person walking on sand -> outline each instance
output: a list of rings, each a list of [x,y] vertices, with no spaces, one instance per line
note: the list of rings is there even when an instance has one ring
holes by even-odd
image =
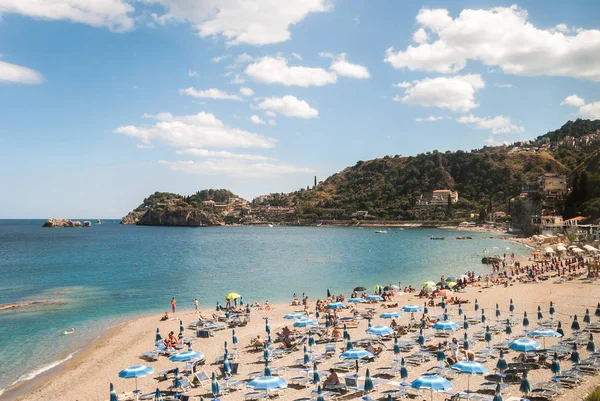
[[[199,311],[199,300],[198,302],[197,298],[194,299],[195,312],[198,313]]]
[[[176,302],[175,297],[172,297],[171,303],[172,313],[174,314],[176,310]]]

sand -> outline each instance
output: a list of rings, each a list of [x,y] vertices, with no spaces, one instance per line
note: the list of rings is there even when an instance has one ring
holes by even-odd
[[[117,375],[120,370],[131,365],[143,364],[153,367],[156,372],[178,366],[163,356],[156,362],[148,362],[141,359],[142,353],[152,350],[157,326],[164,335],[171,330],[178,332],[179,325],[178,320],[160,322],[160,315],[151,315],[132,320],[113,329],[68,363],[64,369],[17,400],[40,401],[108,401],[109,383],[114,383],[118,393],[134,389],[134,380],[119,379]],[[539,304],[547,317],[549,301],[554,301],[557,312],[556,318],[562,322],[567,337],[571,334],[570,326],[573,314],[578,314],[580,322],[587,307],[593,313],[599,300],[597,294],[599,283],[579,280],[558,284],[555,278],[545,282],[533,284],[516,284],[512,286],[486,289],[472,287],[460,295],[471,303],[462,306],[468,316],[475,315],[473,303],[476,298],[488,317],[488,322],[493,322],[496,302],[500,304],[503,319],[507,319],[509,299],[513,298],[516,308],[515,315],[521,317],[526,310],[534,327]],[[240,342],[238,379],[245,380],[248,373],[263,369],[263,364],[257,361],[262,352],[257,353],[245,347],[257,333],[264,337],[264,317],[268,316],[274,333],[292,322],[283,318],[284,314],[296,311],[301,311],[301,307],[278,304],[269,312],[253,310],[251,322],[245,327],[235,329]],[[214,371],[218,373],[218,365],[211,363],[222,354],[224,341],[228,341],[232,350],[231,329],[227,329],[208,339],[196,339],[193,348],[205,354],[206,360],[205,370],[209,375]],[[562,400],[579,400],[595,385],[600,384],[600,376],[587,376],[585,384],[574,389],[568,389]],[[375,376],[378,367],[390,365],[394,358],[392,342],[388,341],[382,354],[377,360],[366,365]],[[164,390],[170,385],[170,381],[158,382],[155,375],[137,380],[143,393],[152,392],[157,386]],[[306,388],[289,386],[282,398],[292,400],[303,397],[309,397],[313,386]],[[273,366],[293,366],[295,360],[302,358],[303,354],[300,350],[283,358],[274,360]],[[417,367],[409,367],[409,382],[427,370],[438,365],[436,360]],[[550,369],[541,369],[530,372],[530,383],[551,379]],[[422,304],[422,300],[413,298],[412,294],[399,293],[394,299],[400,306],[410,303]],[[349,330],[353,340],[366,337],[367,320],[362,320],[357,328]],[[193,311],[179,311],[174,315],[177,319],[181,318],[186,326],[197,319]],[[467,378],[461,375],[452,381],[454,390],[466,390]],[[248,390],[244,389],[221,397],[225,400],[241,400]],[[335,362],[340,360],[337,355],[321,362],[318,369],[326,370]],[[504,392],[504,398],[520,395],[517,382]],[[186,394],[208,396],[210,385],[203,388],[195,388]],[[469,386],[476,389],[485,378],[472,375]],[[457,306],[450,306],[451,318],[458,321]],[[281,376],[289,379],[303,373],[289,371]],[[484,341],[470,344],[474,350],[486,347]],[[372,324],[389,324],[389,320],[376,317]],[[347,393],[343,399],[360,398],[358,393]],[[496,360],[492,359],[485,364],[493,372]],[[443,394],[434,394],[434,400],[439,401],[449,397]],[[405,313],[397,322],[403,323],[408,321],[410,314]],[[572,363],[561,360],[562,370],[568,369]],[[483,329],[481,324],[468,329],[470,333]],[[506,354],[507,361],[511,361],[517,354],[512,352]],[[547,346],[557,343],[558,339],[546,339]],[[324,352],[324,345],[320,344],[316,346],[316,352]],[[516,326],[513,336],[522,332],[522,326]],[[583,359],[588,356],[587,351],[579,349]],[[437,307],[429,311],[438,314],[443,311]],[[496,335],[494,342],[503,340],[505,336]],[[423,398],[430,399],[429,392],[423,394]],[[459,338],[463,333],[462,329],[455,334]],[[373,305],[360,304],[359,309]],[[383,309],[377,303],[378,315]],[[364,375],[366,368],[361,368],[360,374]],[[211,310],[203,310],[207,314],[212,314]],[[380,398],[377,391],[372,396]],[[383,390],[390,387],[383,386],[378,389]]]

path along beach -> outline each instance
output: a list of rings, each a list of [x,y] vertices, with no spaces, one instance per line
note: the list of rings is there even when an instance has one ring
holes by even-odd
[[[468,284],[465,289],[450,295],[460,298],[463,314],[459,316],[459,305],[447,303],[448,320],[456,322],[459,328],[445,333],[430,327],[425,329],[426,344],[422,347],[417,342],[422,311],[413,314],[416,320],[411,323],[411,313],[402,311],[403,306],[413,304],[423,308],[427,298],[419,298],[416,293],[395,292],[390,302],[344,303],[347,307],[336,311],[337,319],[350,318],[357,313],[357,318],[346,324],[355,349],[364,347],[358,340],[373,340],[374,348],[382,348],[381,353],[371,360],[361,360],[358,373],[360,386],[368,368],[377,385],[368,395],[374,399],[387,399],[386,390],[406,390],[418,399],[432,399],[439,401],[450,398],[450,394],[407,389],[399,384],[404,381],[410,383],[425,373],[440,366],[451,367],[447,361],[438,361],[436,357],[440,342],[447,357],[452,354],[451,340],[454,336],[461,342],[467,332],[471,352],[489,370],[489,375],[466,375],[446,369],[439,372],[448,378],[454,392],[475,391],[472,395],[493,398],[495,385],[486,393],[480,384],[500,379],[495,374],[500,348],[505,349],[505,359],[510,364],[526,354],[505,348],[507,343],[536,329],[541,322],[554,331],[560,321],[565,337],[534,338],[548,350],[548,361],[533,358],[527,365],[530,388],[555,386],[555,390],[543,393],[549,397],[556,391],[561,400],[579,400],[600,382],[600,364],[595,364],[595,353],[585,350],[590,333],[584,320],[586,309],[590,312],[591,330],[599,329],[600,317],[595,315],[599,297],[599,281],[587,279],[589,261],[571,259],[573,265],[559,271],[550,270],[551,262],[528,273],[536,278],[529,283],[515,278],[494,284],[491,280],[487,289],[485,279]],[[161,321],[162,315],[143,316],[114,328],[66,364],[64,368],[18,400],[41,401],[108,400],[110,383],[114,384],[120,400],[129,399],[135,386],[134,380],[118,378],[119,371],[131,365],[147,365],[155,372],[137,380],[142,395],[160,388],[165,398],[175,393],[167,390],[173,383],[173,376],[159,381],[159,372],[179,367],[183,374],[186,363],[172,361],[166,356],[160,356],[154,361],[145,360],[142,354],[154,350],[156,329],[165,337],[171,331],[179,333],[181,319],[185,328],[184,336],[193,338],[192,347],[203,354],[206,363],[195,368],[199,372],[204,371],[209,377],[216,373],[222,393],[221,400],[241,400],[253,390],[246,387],[250,373],[264,371],[263,348],[249,346],[256,335],[266,339],[264,318],[268,318],[274,349],[281,346],[276,334],[286,327],[293,329],[294,320],[283,318],[287,314],[304,312],[303,305],[275,304],[269,311],[251,306],[250,319],[246,326],[234,328],[239,344],[232,344],[232,329],[217,330],[210,338],[198,338],[189,325],[198,322],[197,313],[190,310],[176,311],[171,320]],[[273,357],[269,367],[288,382],[288,386],[280,396],[284,400],[316,399],[314,383],[304,383],[301,377],[313,377],[313,360],[317,361],[322,382],[326,379],[329,369],[342,360],[340,356],[348,344],[340,338],[332,355],[326,357],[326,345],[334,341],[320,342],[326,330],[313,327],[314,337],[318,344],[310,348],[311,362],[303,366],[304,347]],[[391,320],[380,317],[383,312],[400,312],[402,316],[394,319],[400,329],[397,341],[406,343],[399,355],[394,354],[394,341],[391,337],[381,338],[367,334],[369,319],[359,317],[367,315],[371,308],[371,325],[390,325]],[[515,377],[503,377],[502,395],[504,399],[521,396],[520,385],[523,372],[517,369]],[[220,370],[224,363],[215,360],[223,355],[225,341],[238,366],[237,373],[225,381]],[[213,399],[209,382],[195,385],[183,394],[194,400]],[[573,341],[578,343],[580,359],[592,361],[591,368],[572,370],[577,365],[570,360]],[[550,366],[554,350],[558,351],[562,372],[567,372],[562,380],[554,380]],[[443,298],[436,297],[434,306],[428,306],[428,317],[444,320],[444,309],[439,305]],[[361,399],[365,392],[350,389],[331,395],[340,399]],[[407,362],[408,379],[400,379],[397,360],[404,357]],[[340,381],[356,373],[353,367],[347,371],[338,370]],[[204,315],[209,317],[216,312],[214,306],[201,308]],[[301,342],[307,333],[305,329],[297,327],[299,333],[294,342]],[[317,300],[309,300],[309,313],[314,317]],[[242,381],[236,389],[227,390],[228,382]],[[484,332],[489,325],[492,340],[486,343]],[[581,330],[570,328],[576,314]],[[335,310],[320,312],[319,323],[324,324],[327,313]],[[471,320],[468,330],[462,329],[465,315]],[[505,332],[507,318],[511,320],[511,335]],[[524,327],[522,322],[525,311],[531,324]],[[521,261],[524,278],[528,275],[525,266],[531,262]],[[555,310],[554,316],[549,314],[551,301]],[[480,323],[482,311],[486,314],[486,322]],[[538,306],[543,316],[538,322]],[[166,306],[171,298],[169,294],[165,296]],[[353,289],[347,290],[345,302]],[[515,310],[509,311],[511,299]],[[339,321],[340,332],[344,322]]]

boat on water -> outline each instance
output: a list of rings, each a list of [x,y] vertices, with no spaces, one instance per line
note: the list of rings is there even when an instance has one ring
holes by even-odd
[[[322,223],[320,223],[316,225],[318,226],[316,227],[321,227],[322,225]]]
[[[101,220],[97,220],[96,224],[98,225],[102,224]]]
[[[268,224],[268,227],[273,228],[274,227],[273,224]]]
[[[456,239],[461,240],[469,239],[473,239],[473,237],[469,236],[457,236]]]
[[[396,230],[400,231],[403,231],[405,229],[401,227]]]
[[[432,236],[431,235],[430,240],[445,240],[445,237],[440,237]]]
[[[386,234],[387,234],[387,231],[385,230],[375,230],[375,233]]]

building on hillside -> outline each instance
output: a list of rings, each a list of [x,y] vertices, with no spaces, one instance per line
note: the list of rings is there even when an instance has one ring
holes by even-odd
[[[564,231],[564,222],[562,216],[552,215],[545,215],[547,216],[534,217],[532,223],[537,228],[536,233],[545,235],[550,234],[562,234]]]
[[[547,173],[542,175],[538,178],[539,192],[546,198],[553,198],[555,199],[564,197],[567,193],[567,180],[566,175],[557,174],[551,173]]]
[[[443,189],[444,190],[437,190],[433,191],[432,197],[430,203],[430,205],[434,207],[437,206],[447,206],[448,202],[448,198],[449,196],[452,204],[458,202],[458,192],[456,191],[447,190]]]
[[[211,200],[204,200],[203,203],[204,206],[209,207],[214,207],[215,205],[215,201]]]
[[[358,218],[362,217],[363,218],[367,216],[368,215],[368,211],[356,211],[350,216],[354,218]]]

